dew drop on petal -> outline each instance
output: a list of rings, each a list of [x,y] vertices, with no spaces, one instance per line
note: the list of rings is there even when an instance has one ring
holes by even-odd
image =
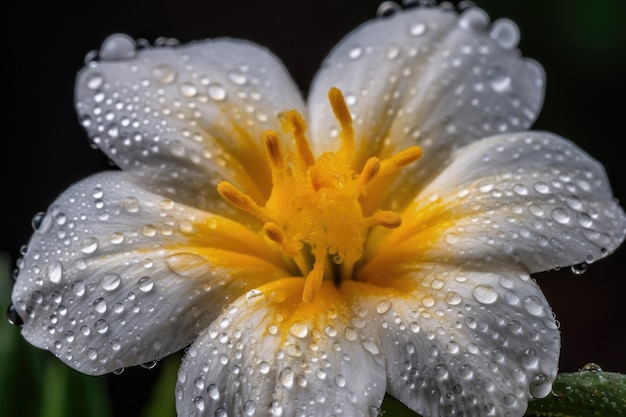
[[[149,276],[145,276],[141,278],[140,278],[138,282],[139,288],[142,292],[149,292],[153,289],[154,285],[154,281]]]
[[[423,35],[426,31],[427,27],[424,23],[420,22],[414,22],[414,23],[410,25],[409,30],[410,35],[413,36],[417,37]]]
[[[391,16],[395,14],[401,10],[401,6],[393,1],[383,1],[377,9],[376,14],[379,17],[387,17]]]
[[[204,411],[205,407],[205,402],[203,397],[202,396],[198,396],[193,399],[193,403],[196,408],[200,411]]]
[[[99,51],[99,55],[100,59],[107,61],[131,59],[135,57],[136,53],[136,43],[132,38],[124,34],[114,34],[105,39]]]
[[[63,267],[61,263],[56,261],[50,263],[47,268],[47,276],[49,280],[53,283],[58,283],[60,282],[63,275]]]
[[[542,398],[547,396],[551,388],[551,384],[549,380],[545,374],[539,373],[532,377],[529,388],[530,393],[533,397],[538,398]]]
[[[290,333],[295,336],[299,338],[303,338],[307,336],[308,334],[308,326],[305,324],[301,322],[294,322],[290,327]]]
[[[222,101],[226,99],[226,94],[227,96],[226,90],[220,84],[216,83],[209,85],[208,90],[208,94],[210,98],[216,101]]]
[[[120,286],[121,282],[121,276],[115,273],[111,273],[106,275],[102,278],[101,285],[106,291],[112,291],[116,289]]]
[[[20,316],[19,315],[16,308],[14,304],[10,304],[8,308],[7,309],[7,319],[10,324],[16,326],[22,326],[24,323]]]
[[[165,64],[161,64],[154,67],[152,71],[152,76],[159,82],[163,84],[170,84],[175,81],[177,75],[174,69],[169,66],[170,65]]]
[[[573,273],[577,275],[581,275],[585,273],[588,269],[589,265],[585,262],[581,262],[583,263],[576,264],[571,266],[570,269]]]
[[[519,29],[515,23],[507,19],[499,19],[493,23],[490,33],[490,37],[498,43],[503,49],[511,49],[518,45],[520,35]]]
[[[494,303],[497,299],[498,295],[494,288],[488,285],[478,285],[471,291],[477,301],[484,304],[490,304]]]
[[[488,14],[483,10],[475,7],[471,7],[463,12],[458,21],[458,25],[463,29],[484,30],[489,24],[490,20]]]
[[[378,302],[377,307],[377,311],[379,314],[383,314],[387,312],[391,307],[391,302],[388,300],[382,300]]]

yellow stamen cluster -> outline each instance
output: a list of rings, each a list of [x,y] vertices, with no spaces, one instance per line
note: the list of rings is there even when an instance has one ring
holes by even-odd
[[[278,247],[281,252],[292,259],[306,280],[302,297],[303,301],[310,302],[315,298],[324,279],[332,279],[337,283],[352,276],[354,264],[361,258],[368,228],[378,225],[388,228],[395,228],[401,225],[400,216],[394,212],[379,210],[368,216],[364,215],[360,200],[372,180],[397,170],[418,159],[421,155],[421,148],[411,147],[383,161],[374,156],[368,159],[359,174],[350,167],[354,157],[355,141],[351,115],[340,90],[332,87],[329,93],[329,101],[341,128],[340,135],[342,146],[338,152],[327,152],[315,160],[305,133],[307,129],[306,123],[298,111],[292,110],[281,113],[279,117],[283,132],[293,135],[296,152],[283,155],[276,132],[267,131],[264,136],[265,149],[272,177],[272,192],[264,207],[260,206],[246,194],[227,182],[218,184],[218,192],[232,205],[250,214],[264,222],[263,231],[266,237]],[[334,277],[330,261],[340,266]]]

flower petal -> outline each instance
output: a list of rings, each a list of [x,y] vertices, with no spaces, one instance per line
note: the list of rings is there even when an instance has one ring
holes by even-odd
[[[535,61],[521,58],[516,48],[518,29],[511,21],[503,20],[488,26],[489,19],[481,9],[470,8],[462,14],[436,7],[422,7],[396,13],[390,17],[379,18],[363,25],[350,34],[335,47],[314,80],[309,99],[312,135],[319,150],[335,149],[339,141],[334,138],[338,126],[325,97],[330,87],[334,86],[342,90],[353,116],[358,155],[357,166],[373,155],[387,157],[409,146],[416,145],[423,147],[424,158],[413,168],[407,169],[397,183],[410,192],[391,194],[388,204],[401,206],[443,169],[453,150],[477,139],[497,133],[527,129],[535,119],[543,100],[544,72]]]
[[[106,40],[100,51],[100,60],[89,63],[79,74],[76,85],[76,109],[94,144],[98,146],[122,169],[131,170],[149,180],[153,191],[185,204],[215,212],[219,199],[215,187],[219,181],[226,180],[235,184],[259,202],[264,201],[270,190],[270,174],[266,166],[257,162],[265,159],[262,137],[267,128],[280,132],[276,116],[278,112],[294,108],[305,114],[303,101],[297,88],[278,59],[267,50],[249,42],[231,39],[204,40],[184,45],[170,46],[166,45],[136,48],[133,40],[123,35],[114,35]]]
[[[138,183],[136,177],[119,172],[94,175],[71,187],[53,203],[28,245],[28,251],[18,263],[20,268],[11,299],[24,322],[22,330],[24,337],[34,345],[51,351],[75,369],[88,374],[99,374],[161,358],[186,346],[220,313],[223,301],[233,300],[250,288],[289,273],[281,258],[257,234],[230,220],[181,205],[147,190]]]
[[[373,269],[420,259],[426,262],[450,262],[467,266],[501,262],[503,265],[520,263],[532,273],[583,263],[590,263],[608,255],[622,243],[626,235],[626,215],[612,195],[611,188],[602,165],[569,141],[548,133],[528,132],[495,136],[472,144],[460,150],[445,171],[431,183],[404,213],[402,227],[394,231],[384,241],[380,236],[371,240],[376,246],[369,249],[376,256],[366,268]]]
[[[363,319],[359,319],[361,328],[350,327],[349,318],[355,315],[343,301],[343,295],[330,281],[324,284],[317,299],[312,303],[301,302],[304,279],[287,279],[277,281],[250,292],[233,303],[194,343],[187,352],[179,372],[176,390],[178,415],[193,416],[233,415],[334,416],[364,416],[377,415],[386,387],[383,357],[376,344],[364,335],[368,330]]]
[[[549,305],[535,282],[527,274],[479,272],[460,270],[452,265],[430,265],[408,272],[398,278],[417,282],[415,290],[395,297],[383,298],[379,296],[371,297],[369,310],[376,309],[380,315],[380,337],[387,360],[388,392],[424,417],[435,416],[523,416],[529,397],[546,397],[556,375],[560,343],[560,335]]]

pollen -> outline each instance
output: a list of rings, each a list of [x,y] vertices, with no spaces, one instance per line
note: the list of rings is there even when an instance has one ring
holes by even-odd
[[[263,139],[272,179],[272,190],[266,202],[262,206],[229,182],[221,182],[217,188],[222,197],[235,207],[255,217],[263,222],[262,234],[294,263],[302,277],[306,279],[302,296],[303,302],[312,302],[318,295],[324,280],[330,280],[339,286],[343,280],[352,279],[355,265],[363,254],[365,241],[371,227],[397,228],[403,223],[399,214],[381,209],[366,217],[361,204],[361,197],[367,194],[368,186],[373,180],[400,169],[420,158],[422,150],[418,147],[410,147],[382,161],[377,156],[370,156],[358,173],[352,168],[355,158],[355,140],[351,114],[341,91],[332,87],[328,94],[331,107],[340,127],[341,146],[337,152],[322,153],[317,159],[313,155],[307,135],[307,123],[297,110],[288,110],[278,115],[282,132],[292,135],[295,147],[293,153],[283,154],[277,133],[270,130],[265,132]]]

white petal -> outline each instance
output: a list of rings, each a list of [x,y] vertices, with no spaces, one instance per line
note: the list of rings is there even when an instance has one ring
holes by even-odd
[[[24,322],[22,334],[33,345],[49,350],[76,369],[89,374],[100,374],[160,358],[184,347],[220,313],[223,303],[233,300],[251,287],[287,274],[280,266],[281,261],[257,234],[230,220],[181,205],[151,192],[134,182],[136,178],[120,172],[94,175],[73,186],[55,201],[28,244],[28,251],[19,263],[20,269],[13,291],[12,300]]]
[[[378,258],[383,259],[393,251],[397,257],[404,250],[408,262],[411,257],[434,262],[470,263],[476,265],[495,263],[521,263],[532,273],[583,263],[591,263],[611,253],[623,242],[626,235],[626,215],[612,195],[611,188],[602,165],[567,140],[548,133],[528,132],[495,136],[475,143],[460,150],[446,170],[425,189],[404,214],[404,224],[384,241],[380,240]]]
[[[353,116],[360,162],[373,155],[386,156],[412,145],[420,145],[424,151],[424,158],[397,181],[406,188],[419,189],[441,170],[453,150],[479,138],[502,132],[527,129],[535,119],[543,100],[543,71],[536,62],[522,58],[515,45],[517,27],[508,21],[486,28],[488,19],[480,9],[472,8],[461,15],[439,8],[416,8],[368,22],[350,34],[335,47],[314,80],[309,99],[313,137],[320,150],[335,149],[339,141],[330,134],[338,128],[326,98],[329,88],[335,86],[342,90]],[[511,36],[508,42],[502,40],[502,34]]]
[[[238,415],[271,416],[376,416],[386,388],[383,360],[379,341],[375,342],[368,338],[364,320],[351,311],[344,302],[334,302],[342,297],[332,283],[325,283],[317,300],[309,304],[301,301],[304,279],[286,279],[254,290],[231,305],[194,343],[187,352],[179,372],[176,390],[178,415],[193,416]],[[353,328],[348,319],[355,315],[362,328]]]
[[[268,128],[280,132],[276,116],[278,112],[294,108],[305,114],[303,102],[298,90],[281,63],[270,52],[252,43],[231,39],[206,40],[178,46],[154,46],[136,49],[131,40],[123,35],[114,35],[106,40],[100,52],[101,60],[89,63],[79,74],[76,85],[76,109],[93,142],[124,170],[132,170],[150,180],[153,191],[192,206],[214,211],[217,199],[216,184],[224,179],[234,183],[260,202],[269,194],[270,179],[268,167],[258,162],[266,159],[261,137]]]
[[[414,291],[389,298],[372,297],[370,310],[376,308],[380,315],[380,335],[387,360],[388,392],[424,417],[457,416],[523,416],[530,396],[543,397],[547,395],[557,372],[560,343],[560,336],[548,303],[535,282],[527,275],[510,272],[500,273],[465,271],[449,265],[429,265],[405,274],[403,278],[417,283]]]

